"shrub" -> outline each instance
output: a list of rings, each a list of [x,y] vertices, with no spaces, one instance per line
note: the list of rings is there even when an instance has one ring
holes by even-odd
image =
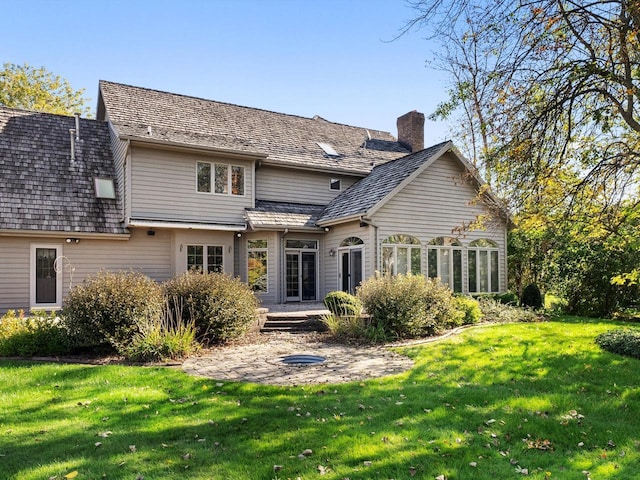
[[[175,317],[167,307],[162,319],[158,321],[150,321],[140,326],[140,331],[134,335],[130,343],[119,351],[126,359],[143,362],[175,360],[184,358],[198,350],[199,346],[196,341],[196,329],[193,321],[186,322],[180,317]]]
[[[107,343],[116,348],[122,348],[128,344],[136,333],[140,333],[140,325],[155,321],[161,317],[164,300],[161,287],[153,280],[138,272],[110,272],[102,271],[71,289],[64,301],[62,313],[65,323],[75,344],[82,346],[89,346]]]
[[[387,275],[373,277],[363,282],[358,291],[358,297],[361,301],[365,310],[371,317],[371,324],[374,329],[378,329],[393,337],[402,338],[410,338],[437,334],[445,328],[449,322],[456,318],[456,311],[453,304],[453,297],[449,288],[436,279],[430,279],[420,275],[402,275],[392,276]]]
[[[475,324],[482,318],[483,314],[478,300],[467,296],[455,296],[455,307],[461,314],[461,323],[465,325]]]
[[[639,358],[640,358],[640,331],[628,329],[618,329],[605,332],[596,337],[595,342],[604,350],[617,354]]]
[[[170,280],[164,284],[164,290],[167,297],[171,314],[188,322],[193,320],[198,338],[205,343],[223,343],[238,337],[244,333],[252,322],[256,321],[256,310],[258,302],[249,286],[237,279],[221,273],[207,273],[187,272]]]
[[[43,311],[31,311],[31,316],[25,317],[23,311],[19,311],[17,315],[15,311],[11,310],[0,319],[0,356],[55,356],[69,353],[70,349],[67,332],[61,323],[58,317]]]
[[[508,305],[517,306],[518,304],[518,297],[515,293],[511,292],[506,292],[502,294],[497,294],[495,297],[496,300],[503,304]]]
[[[346,292],[340,291],[334,291],[327,294],[324,299],[324,304],[333,315],[340,316],[359,316],[362,311],[362,305],[358,298]]]
[[[532,308],[535,310],[541,309],[544,305],[544,301],[541,293],[538,287],[535,283],[530,283],[524,290],[522,294],[521,301],[521,306],[526,307]]]
[[[540,321],[541,317],[531,310],[525,309],[515,306],[503,304],[491,298],[485,297],[480,297],[478,300],[483,316],[484,321],[505,323],[510,322],[533,322]]]

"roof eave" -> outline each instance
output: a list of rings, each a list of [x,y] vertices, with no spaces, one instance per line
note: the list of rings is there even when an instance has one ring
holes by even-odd
[[[257,152],[249,152],[223,148],[202,146],[162,140],[158,140],[149,138],[132,135],[119,135],[120,140],[130,141],[132,145],[136,145],[165,150],[189,152],[202,153],[208,154],[223,155],[227,157],[239,158],[256,161],[264,161],[267,157],[267,153]]]
[[[316,223],[321,227],[328,226],[354,221],[358,221],[367,216],[367,211],[364,212],[347,216],[334,218],[326,220],[320,220]]]
[[[352,176],[356,176],[364,178],[370,172],[364,169],[360,170],[345,168],[338,168],[309,165],[302,165],[298,163],[294,163],[270,159],[268,157],[262,161],[262,165],[291,169],[308,171],[323,172],[339,174],[344,174]]]
[[[0,236],[7,237],[36,237],[59,238],[97,239],[104,240],[127,240],[131,237],[130,233],[109,233],[87,232],[63,231],[31,230],[9,229],[0,229]]]
[[[148,219],[141,219],[129,218],[127,222],[127,227],[134,227],[154,229],[174,229],[197,230],[220,231],[236,232],[240,231],[244,231],[248,228],[246,223],[240,224],[223,224],[205,223],[183,222],[177,222]]]

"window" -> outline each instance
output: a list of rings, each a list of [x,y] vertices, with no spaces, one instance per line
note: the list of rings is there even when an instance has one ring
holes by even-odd
[[[438,278],[455,292],[462,292],[462,249],[461,245],[455,238],[447,237],[438,237],[429,242],[427,249],[427,259],[428,265],[427,270],[429,278]]]
[[[482,239],[471,242],[467,253],[468,257],[468,285],[470,293],[492,293],[499,292],[499,250],[497,244],[490,240]]]
[[[187,270],[196,270],[202,272],[206,272],[210,273],[223,271],[223,246],[201,245],[187,245]]]
[[[330,189],[333,190],[340,191],[341,189],[341,181],[340,179],[332,178],[330,180]]]
[[[407,235],[399,234],[390,236],[382,242],[382,262],[383,274],[389,274],[393,275],[402,274],[421,274],[421,246],[420,242],[417,238]]]
[[[222,164],[214,164],[207,162],[197,162],[196,172],[197,178],[197,192],[204,193],[211,193],[213,183],[213,193],[219,194],[243,196],[245,193],[245,168],[241,166]]]
[[[197,192],[207,193],[211,193],[211,164],[203,162],[197,162]]]
[[[285,244],[286,248],[297,249],[317,249],[318,243],[316,240],[286,240]]]
[[[248,284],[254,292],[266,293],[268,289],[268,244],[266,239],[262,239],[258,240],[248,240],[247,244],[248,250]]]
[[[114,184],[113,179],[107,178],[101,178],[95,177],[94,182],[95,192],[96,198],[111,199],[115,199],[116,197]]]
[[[358,237],[349,237],[341,242],[340,247],[346,247],[353,246],[362,245],[365,243]]]

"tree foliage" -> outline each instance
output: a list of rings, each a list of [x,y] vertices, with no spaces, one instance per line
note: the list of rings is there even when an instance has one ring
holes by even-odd
[[[462,109],[465,126],[460,131],[470,139],[470,151],[495,187],[518,208],[544,194],[548,179],[563,177],[562,187],[571,206],[578,200],[597,198],[606,206],[619,202],[630,195],[637,195],[640,152],[640,2],[627,0],[580,1],[576,0],[492,0],[419,0],[411,2],[418,15],[405,28],[425,27],[443,41],[439,64],[451,73],[453,81],[449,100],[441,105],[435,116],[448,117]]]
[[[87,116],[90,112],[83,97],[84,89],[74,90],[68,81],[50,72],[43,67],[36,68],[27,64],[21,65],[10,63],[4,63],[0,72],[0,105],[13,108],[58,114],[69,115],[79,112]]]

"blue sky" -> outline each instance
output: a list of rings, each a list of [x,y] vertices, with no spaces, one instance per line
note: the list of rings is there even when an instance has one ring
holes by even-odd
[[[414,32],[393,41],[404,24],[414,13],[402,0],[73,0],[0,0],[2,27],[0,31],[0,61],[44,67],[68,80],[75,89],[83,88],[91,106],[95,109],[98,81],[102,79],[307,117],[319,115],[331,121],[397,133],[395,122],[398,116],[415,109],[428,115],[446,98],[447,80],[444,74],[429,66],[433,46],[425,38],[428,32]],[[425,143],[429,145],[450,137],[447,125],[426,120]]]

